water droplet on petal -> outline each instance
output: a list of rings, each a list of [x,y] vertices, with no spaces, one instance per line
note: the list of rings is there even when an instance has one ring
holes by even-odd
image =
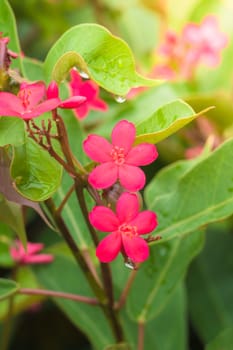
[[[87,73],[84,71],[79,71],[79,75],[84,79],[89,79],[90,78],[88,74],[89,73]]]
[[[136,269],[135,265],[131,259],[129,258],[128,257],[125,261],[125,266],[128,268],[133,270]]]
[[[126,100],[127,99],[123,96],[115,96],[115,98],[116,102],[120,103],[124,103]]]

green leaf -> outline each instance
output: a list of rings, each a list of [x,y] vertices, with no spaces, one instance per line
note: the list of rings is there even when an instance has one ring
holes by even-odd
[[[136,125],[137,132],[136,143],[148,142],[151,143],[156,143],[166,138],[193,120],[198,116],[207,110],[201,112],[196,114],[190,106],[186,103],[180,100],[176,100],[160,108],[151,116],[140,123]]]
[[[11,227],[19,237],[22,242],[25,247],[26,245],[27,240],[26,236],[22,206],[16,203],[6,200],[0,193],[0,220]]]
[[[197,231],[183,238],[177,238],[164,243],[156,244],[152,244],[150,251],[150,258],[142,264],[134,282],[134,284],[127,301],[127,310],[131,318],[140,322],[145,322],[154,318],[159,314],[168,301],[177,285],[183,277],[191,260],[199,251],[203,244],[203,236],[202,232]],[[143,289],[139,287],[143,285]]]
[[[9,244],[10,243],[6,241],[5,243],[4,239],[5,237],[1,235],[0,240],[0,266],[6,268],[11,268],[14,266],[14,262],[10,254]]]
[[[14,301],[13,314],[16,315],[23,311],[28,310],[28,308],[36,303],[41,301],[44,297],[32,295],[34,296],[31,296],[25,295],[17,293],[18,294],[14,296]],[[17,271],[17,281],[16,279],[17,286],[20,286],[20,288],[30,288],[35,289],[39,288],[34,276],[29,268],[30,267],[22,266]],[[9,306],[9,304],[7,300],[0,302],[0,320],[4,320],[6,317],[8,312]]]
[[[18,146],[24,143],[25,141],[25,133],[24,122],[20,118],[10,117],[0,117],[0,147],[2,147],[8,145],[13,145]]]
[[[232,297],[233,291],[232,276],[233,272],[232,253],[233,238],[232,233],[232,227],[228,222],[228,226],[219,223],[209,226],[207,234],[206,244],[204,249],[191,265],[187,280],[189,306],[192,324],[199,337],[205,343],[209,343],[221,332],[227,328],[233,326],[233,308]]]
[[[94,349],[99,350],[103,350],[107,345],[115,343],[108,324],[99,307],[76,302],[59,298],[54,299],[54,301],[58,306],[67,316],[73,324],[84,332],[92,344]],[[66,292],[93,297],[93,295],[82,272],[72,259],[66,255],[57,254],[52,264],[46,266],[40,266],[33,268],[35,274],[40,284],[44,287],[51,290],[56,290]],[[61,275],[61,271],[65,271],[65,273]]]
[[[9,49],[17,53],[18,54],[20,54],[21,50],[20,48],[15,19],[13,12],[7,0],[0,0],[0,7],[1,11],[0,16],[0,27],[2,32],[3,30],[3,36],[9,37],[10,39],[9,45]],[[11,68],[17,68],[23,71],[20,55],[14,60],[12,60]]]
[[[69,71],[73,66],[77,66],[80,70],[85,72],[93,80],[99,85],[105,89],[117,95],[126,95],[129,90],[133,87],[140,86],[151,86],[156,85],[159,81],[144,78],[135,71],[135,64],[132,53],[126,43],[122,40],[114,36],[105,28],[96,24],[82,24],[72,28],[66,32],[62,36],[51,49],[48,54],[44,65],[46,76],[48,80],[54,79],[59,83],[63,80]]]
[[[166,186],[163,185],[163,194],[160,190],[160,197],[155,197],[161,182],[166,174],[166,170],[162,172],[157,181],[157,177],[148,185],[145,191],[145,197],[149,208],[155,211],[158,215],[158,220],[159,224],[156,233],[165,239],[169,239],[178,236],[194,231],[200,227],[207,224],[227,217],[233,213],[233,165],[232,161],[233,153],[233,140],[228,140],[208,157],[201,157],[199,162],[188,171],[185,172],[174,185],[170,192],[167,191]],[[172,170],[166,181],[172,181]]]
[[[131,348],[128,344],[124,343],[120,344],[115,344],[108,346],[105,348],[103,349],[106,350],[131,350]]]
[[[187,350],[187,331],[186,298],[184,286],[180,283],[172,294],[171,298],[158,316],[149,322],[145,323],[144,327],[145,331],[145,349],[161,350],[172,350],[176,349],[183,350]],[[128,317],[127,313],[122,310],[123,314],[121,314],[123,324],[127,338],[133,349],[137,349],[138,337],[138,324],[134,322]],[[140,290],[141,293],[142,288]]]
[[[23,196],[34,201],[43,201],[52,196],[59,186],[61,181],[62,167],[50,156],[48,152],[43,149],[29,138],[26,143],[21,146],[14,148],[14,156],[11,168],[11,176],[14,182],[14,184],[18,192]]]
[[[16,293],[19,289],[19,286],[15,281],[7,279],[1,278],[0,279],[0,301],[4,299],[6,299],[10,297]]]
[[[140,4],[134,4],[133,6],[129,6],[124,10],[121,13],[117,18],[117,23],[119,30],[123,37],[129,44],[133,51],[135,55],[142,58],[147,54],[153,52],[155,48],[158,43],[159,29],[159,25],[158,18],[155,13],[154,13]],[[140,23],[140,26],[137,24]]]
[[[217,337],[206,346],[205,350],[230,350],[232,349],[233,339],[233,326],[230,328],[228,328],[223,331],[219,334],[218,333]]]

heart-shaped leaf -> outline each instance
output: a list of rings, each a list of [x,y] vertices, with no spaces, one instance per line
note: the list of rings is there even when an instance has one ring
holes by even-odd
[[[58,83],[63,80],[71,68],[75,66],[102,87],[107,90],[117,95],[125,96],[131,88],[139,86],[152,86],[158,84],[157,80],[148,79],[143,77],[136,72],[134,59],[131,51],[126,43],[121,39],[113,35],[105,28],[96,24],[82,24],[72,28],[66,32],[62,36],[49,51],[44,65],[46,76],[48,80],[55,79]]]

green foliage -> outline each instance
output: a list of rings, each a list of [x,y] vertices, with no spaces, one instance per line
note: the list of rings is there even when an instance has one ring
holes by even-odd
[[[10,297],[15,294],[18,290],[19,289],[19,285],[14,281],[13,280],[5,279],[0,278],[0,301],[1,301]]]
[[[150,254],[150,259],[142,265],[134,283],[134,285],[128,299],[127,305],[127,309],[131,318],[138,322],[142,322],[144,323],[156,317],[161,311],[168,301],[177,285],[184,276],[188,265],[192,259],[200,250],[203,244],[203,236],[202,232],[195,232],[183,238],[177,238],[167,242],[153,245],[151,247]],[[139,289],[141,285],[143,288]]]
[[[177,100],[167,104],[157,110],[153,115],[148,118],[137,124],[137,134],[136,143],[138,144],[143,142],[156,143],[166,138],[187,124],[195,119],[199,115],[204,113],[202,112],[196,114],[193,110],[189,105],[182,101]]]
[[[2,147],[8,145],[13,145],[18,146],[25,142],[25,132],[24,123],[21,119],[14,117],[0,117],[0,147]]]
[[[62,168],[50,155],[32,140],[28,138],[27,142],[20,146],[14,148],[14,156],[11,168],[11,174],[16,187],[20,194],[31,200],[38,201],[43,201],[50,197],[57,189],[61,182]]]
[[[85,72],[93,80],[105,89],[117,95],[123,95],[127,94],[130,88],[140,86],[152,86],[157,84],[157,81],[144,78],[135,72],[135,65],[132,53],[126,43],[122,40],[112,35],[108,30],[101,26],[93,24],[83,24],[72,28],[63,35],[50,50],[48,54],[44,65],[46,76],[48,80],[53,79],[60,83],[65,77],[73,66],[77,66],[80,70]]]
[[[198,258],[192,263],[188,279],[188,294],[190,305],[191,316],[194,327],[205,344],[212,342],[216,335],[228,328],[232,327],[233,323],[233,312],[232,295],[233,291],[232,278],[233,267],[232,260],[232,248],[233,240],[231,226],[222,224],[211,225],[208,231],[206,244],[204,249]]]
[[[180,178],[173,179],[173,171],[177,174],[177,169],[176,165],[171,169],[170,167],[162,171],[160,175],[151,182],[145,191],[146,195],[146,200],[150,209],[156,211],[158,215],[159,226],[156,233],[165,239],[169,239],[174,237],[183,235],[211,222],[226,218],[233,213],[232,181],[233,177],[233,167],[231,162],[233,154],[233,140],[227,141],[212,154],[205,158],[200,157],[200,161],[189,170],[184,172],[178,172]],[[164,185],[164,175],[170,183],[171,190],[168,192]],[[160,191],[160,182],[162,185],[164,192]],[[169,170],[169,177],[165,174]],[[179,181],[174,183],[174,179]],[[171,184],[174,184],[172,189]]]

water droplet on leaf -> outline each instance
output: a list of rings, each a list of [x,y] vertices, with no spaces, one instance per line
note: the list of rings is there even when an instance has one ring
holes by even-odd
[[[124,103],[126,100],[127,99],[123,96],[115,96],[115,98],[116,102],[120,103]]]
[[[89,79],[90,78],[88,74],[89,73],[87,73],[84,71],[79,71],[79,75],[84,79]]]
[[[125,266],[130,269],[134,270],[136,268],[134,263],[133,262],[130,258],[127,258],[125,261]]]

